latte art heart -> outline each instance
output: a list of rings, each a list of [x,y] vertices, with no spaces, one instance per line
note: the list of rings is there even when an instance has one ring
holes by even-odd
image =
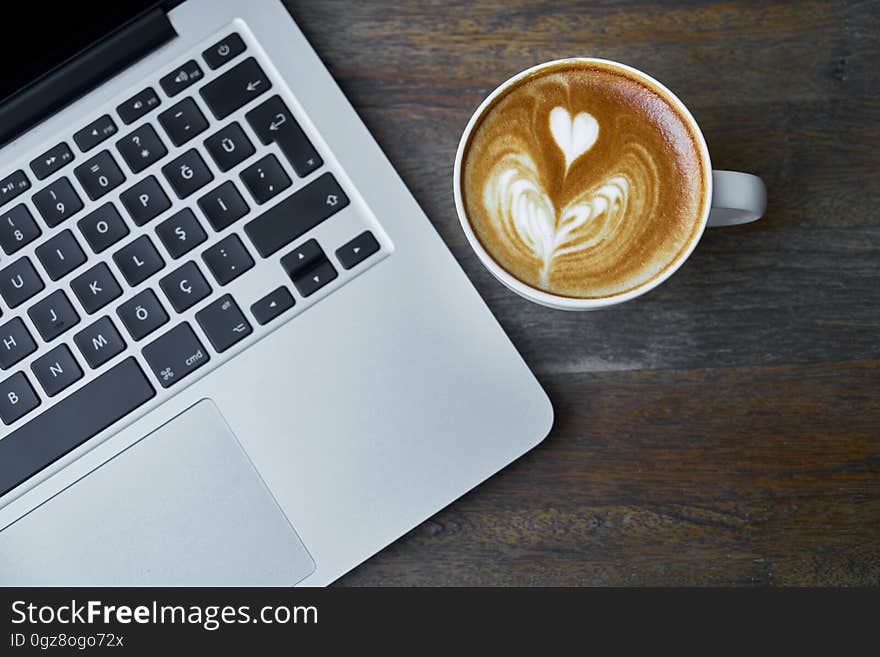
[[[645,284],[671,264],[698,232],[706,200],[706,165],[687,121],[661,93],[617,67],[603,63],[561,63],[524,79],[501,94],[476,123],[463,153],[460,189],[468,223],[486,252],[504,270],[527,285],[560,297],[589,298],[613,296]]]
[[[572,163],[591,148],[598,138],[599,130],[599,124],[593,116],[586,112],[580,112],[574,118],[565,107],[556,107],[551,110],[549,117],[550,131],[557,145],[564,154],[566,170],[570,167]]]

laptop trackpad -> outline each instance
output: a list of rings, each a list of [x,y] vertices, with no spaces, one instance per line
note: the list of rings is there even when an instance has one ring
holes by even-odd
[[[0,583],[11,585],[293,585],[315,571],[314,562],[213,403],[206,400],[195,405],[0,533]]]

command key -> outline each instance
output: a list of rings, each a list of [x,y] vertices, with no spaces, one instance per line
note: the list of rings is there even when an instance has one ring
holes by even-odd
[[[205,364],[210,360],[209,354],[197,337],[188,323],[184,322],[146,346],[143,350],[143,354],[149,365],[163,387],[168,388]]]

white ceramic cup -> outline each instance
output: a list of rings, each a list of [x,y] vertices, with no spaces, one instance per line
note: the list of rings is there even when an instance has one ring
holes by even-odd
[[[621,63],[595,58],[572,58],[548,62],[528,69],[510,78],[493,91],[479,106],[466,126],[459,143],[454,166],[454,197],[459,220],[467,239],[485,267],[503,284],[526,299],[554,308],[566,310],[594,310],[631,300],[653,289],[671,276],[691,254],[706,227],[729,226],[755,221],[763,215],[766,209],[766,189],[762,180],[755,175],[732,171],[712,170],[706,141],[697,123],[685,105],[665,86],[647,74]],[[600,63],[617,68],[664,92],[679,112],[689,123],[698,140],[705,168],[706,194],[711,203],[704,204],[706,209],[700,220],[699,229],[688,245],[662,273],[638,287],[620,294],[605,297],[581,299],[555,295],[529,286],[506,271],[486,251],[474,233],[465,211],[461,193],[462,158],[471,133],[478,121],[499,95],[523,78],[562,63]]]

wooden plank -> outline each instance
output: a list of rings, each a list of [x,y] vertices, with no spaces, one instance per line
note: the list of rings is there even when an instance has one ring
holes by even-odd
[[[557,426],[545,444],[345,577],[344,584],[880,584],[880,191],[880,2],[831,1],[750,3],[729,1],[465,2],[290,0],[292,13],[550,394],[557,409]],[[493,280],[471,253],[458,225],[451,194],[452,163],[460,133],[478,102],[508,76],[535,63],[572,55],[598,56],[630,63],[661,79],[689,105],[704,130],[715,166],[761,174],[769,186],[769,215],[757,224],[707,232],[691,260],[665,285],[627,306],[583,315],[553,311],[522,301]]]

